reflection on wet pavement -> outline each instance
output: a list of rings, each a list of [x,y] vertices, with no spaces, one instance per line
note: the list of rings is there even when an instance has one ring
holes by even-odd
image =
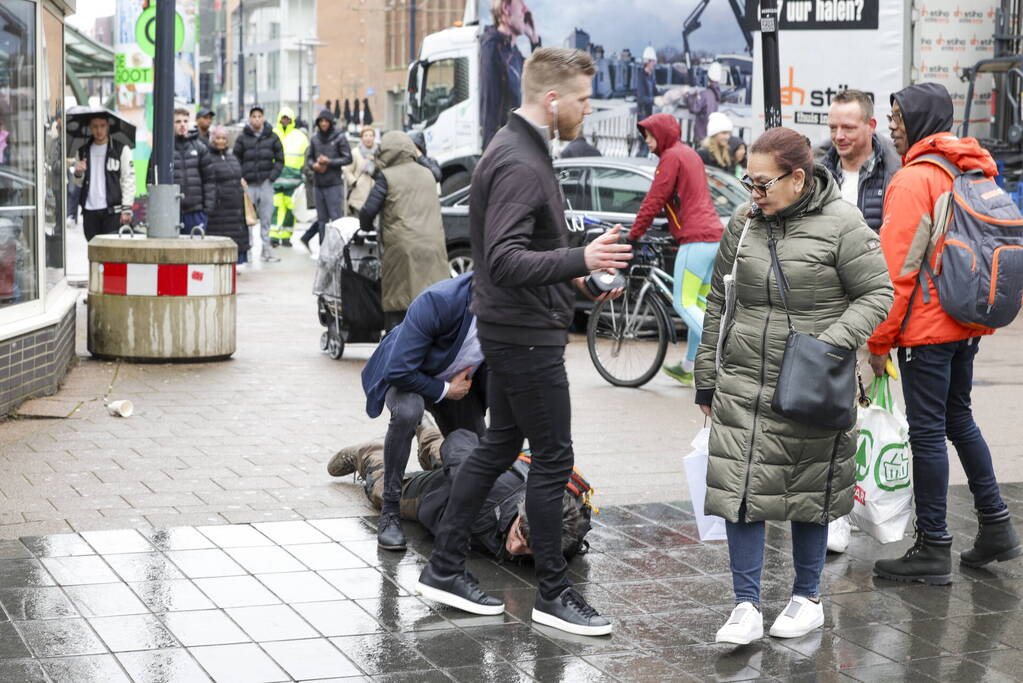
[[[794,640],[764,639],[741,649],[713,644],[713,635],[730,610],[732,599],[725,544],[699,542],[688,505],[649,504],[606,508],[595,520],[591,552],[569,564],[579,591],[599,609],[615,618],[615,634],[604,639],[573,636],[529,622],[534,596],[531,568],[471,556],[468,565],[483,587],[506,601],[507,614],[481,618],[421,600],[410,591],[432,547],[427,534],[408,523],[409,551],[401,555],[375,549],[374,518],[349,518],[144,531],[101,531],[0,542],[0,682],[334,681],[669,681],[744,680],[826,681],[929,680],[1018,681],[1023,663],[1023,561],[978,570],[960,569],[951,587],[893,584],[872,578],[872,560],[902,552],[909,540],[885,549],[858,533],[846,554],[828,557],[822,584],[825,597],[826,628]],[[763,593],[767,620],[785,606],[793,579],[789,537],[783,525],[768,526]],[[953,486],[950,517],[957,552],[969,547],[974,531],[968,496]],[[1002,485],[1013,513],[1023,512],[1023,484]]]

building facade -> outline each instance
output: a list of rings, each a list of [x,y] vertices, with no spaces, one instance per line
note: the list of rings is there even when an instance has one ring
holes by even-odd
[[[55,392],[75,358],[75,304],[78,294],[67,284],[65,230],[67,169],[63,117],[65,93],[65,17],[75,11],[75,0],[4,0],[0,5],[0,414],[6,415],[23,400]]]

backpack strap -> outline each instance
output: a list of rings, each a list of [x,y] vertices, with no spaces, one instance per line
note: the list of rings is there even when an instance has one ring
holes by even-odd
[[[954,164],[942,155],[933,153],[920,156],[905,165],[909,166],[927,163],[937,166],[943,170],[954,180],[964,173]]]

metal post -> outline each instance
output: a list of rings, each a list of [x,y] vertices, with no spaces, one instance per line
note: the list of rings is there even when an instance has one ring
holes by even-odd
[[[303,87],[302,70],[302,65],[305,49],[300,40],[298,43],[300,52],[299,56],[298,79],[298,95],[296,121],[302,118]]]
[[[160,0],[156,8],[154,83],[154,151],[151,162],[155,164],[154,172],[155,184],[149,187],[148,236],[156,238],[172,238],[178,236],[180,217],[180,198],[178,185],[173,184],[173,171],[174,133],[173,129],[174,89],[174,52],[176,9],[175,0]]]
[[[778,12],[776,0],[761,0],[760,7],[760,16],[762,47],[762,62],[763,74],[765,129],[782,126],[779,53],[778,38]]]
[[[238,4],[239,20],[238,70],[238,113],[239,119],[244,119],[246,115],[244,97],[245,73],[244,36],[244,15],[243,0],[239,0]]]
[[[409,57],[408,62],[414,61],[416,58],[416,0],[410,0],[409,5],[409,20],[410,24],[409,41]]]

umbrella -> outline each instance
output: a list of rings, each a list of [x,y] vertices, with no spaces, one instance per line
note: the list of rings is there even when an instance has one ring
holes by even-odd
[[[88,123],[97,116],[103,116],[108,119],[110,130],[110,138],[116,142],[134,148],[135,144],[136,130],[135,126],[114,112],[102,107],[76,106],[67,110],[65,126],[68,137],[69,153],[77,151],[91,136]]]

